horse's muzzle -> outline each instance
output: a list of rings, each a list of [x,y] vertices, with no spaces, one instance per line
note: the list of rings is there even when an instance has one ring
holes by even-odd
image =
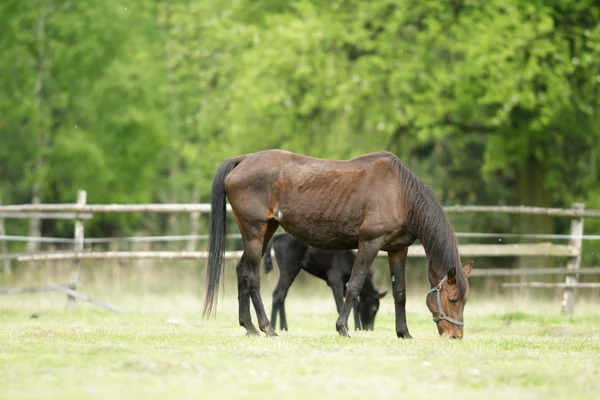
[[[372,324],[368,324],[370,325],[363,325],[363,330],[368,331],[373,331],[374,329],[374,325]]]

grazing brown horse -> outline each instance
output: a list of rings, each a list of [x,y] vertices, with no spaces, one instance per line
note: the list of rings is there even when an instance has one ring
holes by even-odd
[[[265,274],[269,273],[273,268],[271,253],[271,247],[274,251],[280,273],[279,279],[273,294],[271,320],[272,327],[276,329],[277,314],[280,314],[280,324],[281,330],[288,330],[285,308],[285,301],[288,291],[298,274],[302,269],[312,275],[325,281],[332,291],[338,314],[341,310],[346,292],[346,285],[350,277],[355,260],[355,254],[350,250],[342,250],[326,251],[307,246],[288,233],[276,235],[270,240],[264,255],[264,264]],[[373,281],[373,273],[370,269],[353,308],[355,330],[373,330],[375,319],[381,300],[388,292],[379,293]]]
[[[226,196],[230,203],[243,240],[243,254],[237,266],[239,314],[239,322],[251,336],[260,334],[251,321],[250,299],[257,315],[260,330],[270,336],[277,336],[268,319],[260,293],[260,262],[269,241],[279,225],[303,243],[322,250],[358,249],[344,302],[336,322],[336,329],[341,336],[348,336],[348,317],[372,263],[380,250],[387,251],[395,306],[397,337],[410,338],[406,322],[405,262],[409,246],[419,238],[427,256],[429,282],[434,287],[427,293],[426,302],[440,335],[458,338],[463,336],[463,312],[469,289],[467,278],[472,268],[472,262],[461,268],[456,237],[442,207],[432,192],[393,154],[388,152],[371,153],[349,160],[331,160],[314,158],[281,150],[268,150],[229,158],[224,161],[215,174],[212,190],[207,288],[203,315],[211,314],[218,301],[217,292],[222,270],[226,228]]]

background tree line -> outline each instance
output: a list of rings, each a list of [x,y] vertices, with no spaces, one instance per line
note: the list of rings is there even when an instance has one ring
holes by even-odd
[[[90,203],[208,202],[212,176],[219,163],[228,156],[271,148],[282,148],[319,157],[348,158],[371,151],[388,150],[397,154],[435,190],[445,204],[516,204],[563,207],[580,200],[589,208],[600,208],[598,172],[600,165],[600,10],[595,1],[464,0],[398,1],[335,0],[328,2],[305,0],[222,1],[218,0],[100,0],[5,0],[0,3],[0,196],[4,203],[73,202],[78,189],[87,189]],[[457,231],[490,232],[567,233],[569,221],[543,217],[468,214],[451,216]],[[186,230],[187,219],[171,215],[142,220],[134,214],[97,215],[86,226],[88,235],[107,236],[132,233],[142,228],[156,234]],[[9,233],[23,233],[40,228],[44,235],[72,236],[72,224],[47,221],[32,227],[21,221],[9,221]],[[584,252],[589,263],[600,259],[593,242],[584,242]],[[600,222],[586,220],[585,233],[599,233]]]

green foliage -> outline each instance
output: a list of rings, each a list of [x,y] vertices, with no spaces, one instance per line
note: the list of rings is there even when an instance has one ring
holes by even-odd
[[[0,3],[0,136],[0,195],[5,203],[27,203],[38,188],[43,202],[72,202],[81,187],[89,191],[89,202],[173,202],[208,201],[213,171],[228,156],[271,148],[283,148],[320,157],[347,158],[371,151],[392,150],[408,163],[447,204],[526,204],[566,206],[581,200],[590,208],[599,206],[600,194],[597,189],[600,142],[600,11],[591,0],[576,2],[440,0],[416,2],[334,0],[330,2],[298,1],[133,0],[124,4],[115,0],[67,2],[48,0],[28,2],[9,0]],[[514,232],[525,229],[546,229],[548,221],[481,214],[453,217],[458,230]],[[129,215],[105,215],[90,222],[94,234],[133,230],[141,223]],[[558,221],[553,230],[565,233],[569,221]],[[586,221],[586,232],[598,233],[598,223]],[[162,233],[165,220],[148,228]]]

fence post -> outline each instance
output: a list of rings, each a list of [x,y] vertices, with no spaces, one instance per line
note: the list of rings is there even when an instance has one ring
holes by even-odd
[[[565,283],[570,284],[577,283],[579,276],[577,272],[580,267],[581,259],[581,250],[583,230],[583,217],[574,217],[571,221],[570,233],[571,237],[569,244],[577,249],[577,255],[568,258],[567,269],[574,271],[570,274],[567,274],[565,278]],[[569,315],[572,315],[574,310],[576,299],[576,288],[565,288],[563,297],[562,312]],[[571,208],[578,210],[584,210],[585,206],[583,203],[574,203]]]
[[[75,253],[83,251],[84,243],[84,227],[83,220],[77,219],[75,222],[75,230],[74,237],[75,241],[74,248]],[[76,290],[78,286],[78,280],[80,268],[80,260],[77,256],[74,260],[74,266],[71,273],[69,288],[73,290]],[[77,205],[85,205],[87,201],[87,192],[79,189],[77,199]],[[68,294],[66,308],[70,309],[74,308],[76,298]]]
[[[30,218],[29,225],[29,231],[28,236],[32,238],[33,240],[28,241],[26,245],[27,252],[32,253],[38,253],[41,248],[41,242],[34,240],[41,236],[41,229],[42,219],[34,217]],[[38,185],[34,183],[32,190],[32,205],[39,205],[41,201],[41,198],[39,194]],[[36,267],[35,262],[31,261],[28,266],[32,269]]]
[[[11,260],[7,258],[3,260],[3,270],[5,274],[8,274],[12,271]],[[0,250],[2,255],[5,256],[8,254],[7,244],[5,239],[0,239]],[[6,234],[4,219],[0,217],[0,236],[5,236]],[[2,204],[2,200],[0,197],[0,205]]]

